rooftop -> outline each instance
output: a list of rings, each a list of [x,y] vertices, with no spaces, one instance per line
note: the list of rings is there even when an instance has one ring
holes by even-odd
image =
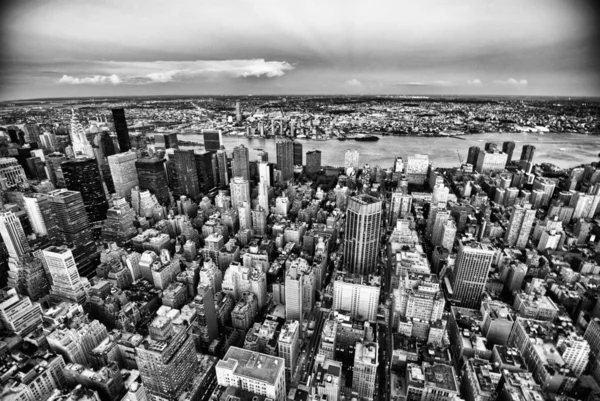
[[[217,368],[231,370],[235,375],[245,377],[264,382],[274,385],[279,375],[282,374],[285,368],[285,363],[283,358],[276,357],[236,347],[230,347],[227,353],[223,359],[217,363]]]
[[[426,386],[447,390],[454,392],[458,392],[458,386],[456,380],[456,375],[453,367],[443,364],[437,364],[431,365],[427,363],[423,363],[423,371],[425,378],[425,382]]]

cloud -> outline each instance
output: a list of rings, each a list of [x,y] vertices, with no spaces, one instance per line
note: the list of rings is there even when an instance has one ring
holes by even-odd
[[[479,79],[474,79],[472,80],[468,80],[467,83],[469,85],[476,86],[480,86],[482,85],[482,81]]]
[[[454,86],[455,84],[454,82],[445,80],[436,80],[431,83],[432,86]]]
[[[358,87],[361,87],[363,85],[362,82],[354,78],[349,80],[348,80],[344,83],[347,85]]]
[[[213,61],[205,60],[174,62],[165,61],[145,62],[120,62],[110,61],[97,63],[96,68],[110,72],[103,74],[79,77],[65,75],[57,81],[62,84],[129,84],[134,85],[160,83],[192,81],[199,79],[216,78],[241,78],[260,77],[273,78],[283,76],[286,72],[294,69],[293,65],[284,61],[266,61],[262,59],[252,59],[248,60],[221,60]]]
[[[493,83],[499,85],[518,86],[525,86],[529,83],[525,79],[517,80],[513,78],[509,78],[509,79],[505,81],[503,80],[497,80],[493,81]]]
[[[64,74],[58,82],[62,84],[71,84],[75,85],[82,84],[110,84],[117,85],[123,82],[122,81],[121,78],[115,74],[108,76],[97,75],[84,77],[75,77]]]

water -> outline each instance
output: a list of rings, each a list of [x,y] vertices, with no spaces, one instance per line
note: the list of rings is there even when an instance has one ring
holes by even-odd
[[[319,149],[322,153],[322,165],[343,166],[345,151],[349,149],[357,149],[359,153],[359,164],[379,165],[384,168],[392,167],[395,156],[402,156],[405,161],[407,156],[417,154],[428,154],[435,167],[451,167],[459,165],[457,149],[465,163],[469,147],[475,145],[483,148],[486,142],[495,142],[500,149],[503,141],[514,141],[516,145],[512,159],[519,159],[522,145],[530,144],[536,147],[534,159],[535,163],[552,163],[562,168],[566,168],[599,160],[600,144],[600,136],[565,133],[486,133],[462,136],[465,140],[442,137],[410,137],[382,136],[378,142],[365,142],[329,140],[329,141],[298,140],[303,146],[303,152]],[[268,151],[270,162],[276,162],[275,139],[251,139],[243,137],[223,136],[223,144],[229,153],[237,146],[242,144],[248,148],[251,160],[256,160],[259,148]],[[179,139],[202,142],[202,136],[198,134],[180,134]],[[194,148],[193,145],[181,148]]]

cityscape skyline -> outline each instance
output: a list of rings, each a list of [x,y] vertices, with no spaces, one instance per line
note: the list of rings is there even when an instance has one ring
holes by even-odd
[[[435,0],[414,4],[380,1],[366,5],[362,2],[313,4],[282,4],[270,1],[248,2],[231,0],[215,5],[198,5],[185,1],[169,6],[160,0],[119,2],[106,0],[101,2],[10,2],[2,8],[2,51],[5,56],[0,65],[0,100],[84,96],[319,94],[505,95],[526,96],[600,96],[600,86],[597,71],[600,66],[597,5],[590,1],[561,2],[557,1],[465,1],[459,2]]]

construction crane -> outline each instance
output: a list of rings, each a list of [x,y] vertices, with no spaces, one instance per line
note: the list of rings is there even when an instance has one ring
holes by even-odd
[[[458,149],[456,150],[458,155],[459,161],[462,166],[463,162],[462,158]]]

